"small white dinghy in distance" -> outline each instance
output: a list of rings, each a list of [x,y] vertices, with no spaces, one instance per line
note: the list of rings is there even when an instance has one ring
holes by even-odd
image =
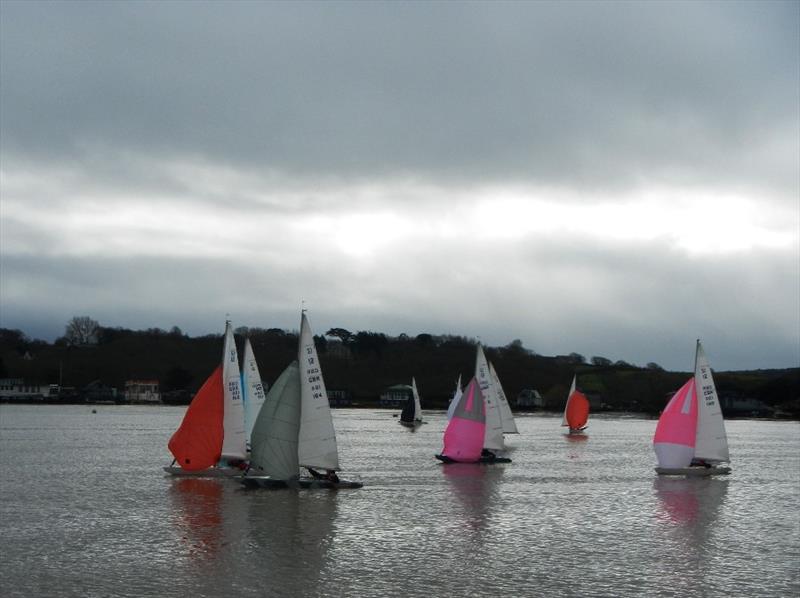
[[[662,413],[655,431],[653,443],[659,465],[655,469],[659,475],[672,475],[694,477],[703,477],[729,474],[732,468],[719,465],[730,460],[724,422],[710,367],[699,339],[696,347],[695,374],[672,398]]]

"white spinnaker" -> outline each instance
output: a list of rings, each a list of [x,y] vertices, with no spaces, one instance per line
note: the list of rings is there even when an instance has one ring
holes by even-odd
[[[695,458],[701,459],[711,462],[729,462],[729,453],[726,432],[722,413],[710,366],[700,341],[698,339],[696,348],[695,371],[695,390],[697,394],[698,414],[695,454]]]
[[[301,399],[301,417],[298,452],[300,465],[335,470],[339,469],[338,451],[329,403],[320,365],[311,330],[304,312],[301,318],[301,325],[298,360],[300,371]]]
[[[222,374],[223,390],[223,427],[224,433],[221,453],[223,459],[246,459],[246,438],[240,374],[237,350],[230,321],[226,321],[226,325],[223,355],[223,370]]]

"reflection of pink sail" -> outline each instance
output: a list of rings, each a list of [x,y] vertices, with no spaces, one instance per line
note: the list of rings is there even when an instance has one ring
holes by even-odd
[[[486,421],[484,400],[479,385],[473,376],[457,405],[444,433],[444,447],[442,455],[455,461],[464,462],[477,462],[480,458],[483,447]]]
[[[663,468],[684,468],[689,466],[694,455],[698,414],[698,410],[694,378],[691,378],[672,398],[662,413],[655,431],[653,442],[659,465]]]

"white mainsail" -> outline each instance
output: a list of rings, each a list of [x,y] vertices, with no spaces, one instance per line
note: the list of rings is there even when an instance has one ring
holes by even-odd
[[[475,375],[484,398],[486,409],[486,425],[484,441],[484,448],[492,450],[505,450],[503,431],[503,426],[496,393],[488,364],[481,345],[479,342],[477,349]]]
[[[276,479],[284,480],[297,477],[299,472],[298,443],[301,409],[300,377],[298,364],[295,360],[288,366],[275,382],[267,396],[267,400],[257,416],[251,438],[251,466],[258,469],[257,473],[267,475]]]
[[[223,388],[223,442],[221,453],[222,459],[246,459],[246,438],[242,400],[241,382],[237,350],[230,321],[226,321],[225,339],[224,343],[222,380]]]
[[[462,396],[461,379],[461,375],[459,374],[455,392],[450,402],[447,412],[447,420],[451,419],[456,408]]]
[[[518,430],[516,426],[515,420],[508,401],[501,384],[493,364],[489,361],[489,368],[496,395],[498,407],[500,411],[503,429],[503,432],[507,434],[519,434]]]
[[[423,422],[421,404],[419,395],[414,377],[412,377],[412,390],[414,402],[414,422]]]
[[[569,404],[569,399],[576,390],[576,375],[574,375],[572,383],[570,388],[567,394],[567,401],[565,405],[564,414],[563,412],[562,422],[561,426],[569,426],[567,419],[567,408]]]
[[[695,458],[711,462],[726,462],[730,460],[726,433],[722,414],[717,393],[709,364],[699,339],[696,346],[695,373],[695,383],[698,411],[695,453]]]
[[[333,470],[339,469],[338,453],[336,440],[329,403],[320,365],[311,330],[304,312],[301,318],[300,340],[298,360],[300,372],[301,402],[301,416],[299,440],[299,462],[301,466],[323,468]]]
[[[244,402],[244,415],[246,438],[248,444],[252,445],[251,435],[257,417],[265,400],[265,391],[261,379],[258,367],[249,338],[245,340],[243,364],[242,365],[242,386]]]

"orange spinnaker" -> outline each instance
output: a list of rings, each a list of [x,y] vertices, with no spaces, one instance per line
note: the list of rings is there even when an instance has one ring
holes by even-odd
[[[566,418],[570,429],[579,429],[584,427],[588,421],[589,409],[589,402],[586,396],[582,393],[578,391],[574,391],[569,398],[566,413]]]
[[[202,470],[213,466],[220,460],[223,440],[223,400],[222,367],[220,364],[206,381],[193,399],[187,410],[180,426],[171,437],[168,447],[182,469],[190,471]]]

